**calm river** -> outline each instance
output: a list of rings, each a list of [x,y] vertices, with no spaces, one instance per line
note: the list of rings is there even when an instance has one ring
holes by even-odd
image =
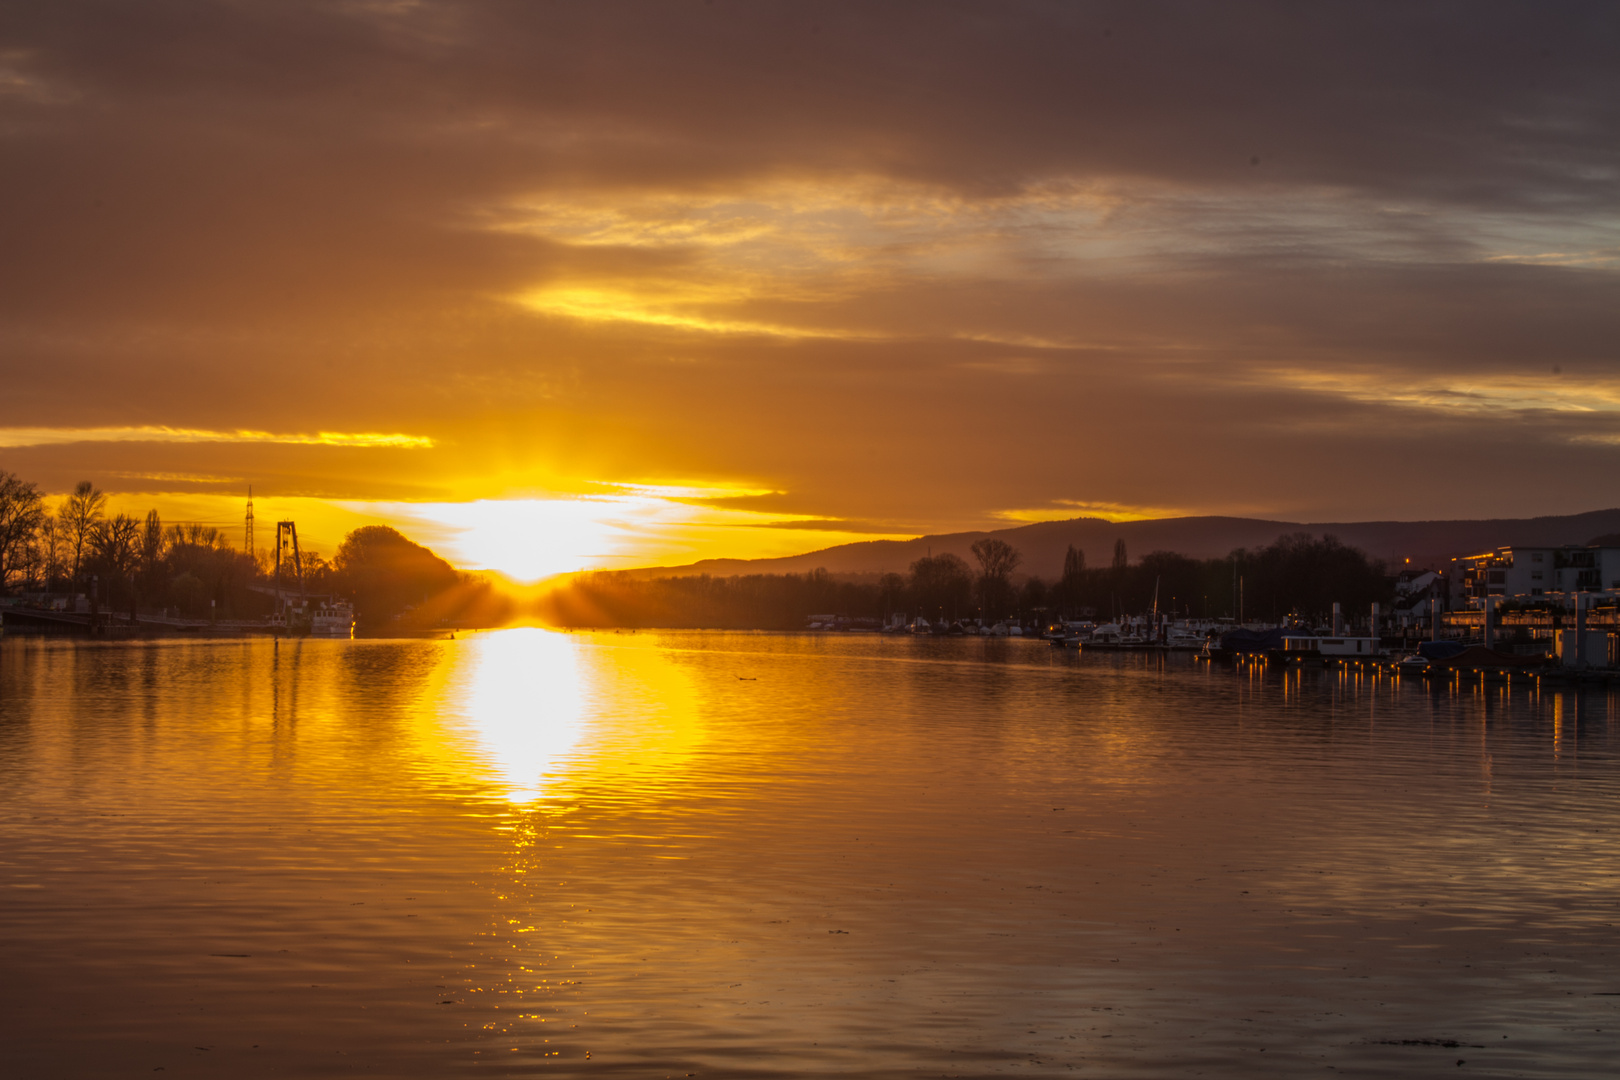
[[[530,1076],[1613,1076],[1620,1057],[1620,693],[1493,686],[1452,690],[1326,671],[1254,674],[1179,658],[1077,655],[1031,641],[703,633],[563,634],[518,629],[440,641],[240,641],[78,644],[9,638],[0,644],[0,1076]]]

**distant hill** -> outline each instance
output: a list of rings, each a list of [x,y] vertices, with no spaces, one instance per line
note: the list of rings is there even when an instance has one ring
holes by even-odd
[[[1374,557],[1399,566],[1409,557],[1416,567],[1501,546],[1584,544],[1602,535],[1620,533],[1620,508],[1573,515],[1531,518],[1404,522],[1397,521],[1306,523],[1230,517],[1191,517],[1122,522],[1087,517],[1039,523],[998,530],[932,535],[904,541],[882,540],[851,543],[796,556],[756,560],[712,559],[683,566],[647,568],[631,571],[639,576],[705,574],[720,576],[767,573],[804,573],[821,567],[836,575],[866,575],[905,571],[913,561],[930,553],[952,552],[972,564],[971,543],[984,536],[998,537],[1013,545],[1024,556],[1020,572],[1048,578],[1059,577],[1068,545],[1080,547],[1091,567],[1109,564],[1116,540],[1124,539],[1132,562],[1155,550],[1167,550],[1198,558],[1223,557],[1235,549],[1262,547],[1289,533],[1331,534]]]

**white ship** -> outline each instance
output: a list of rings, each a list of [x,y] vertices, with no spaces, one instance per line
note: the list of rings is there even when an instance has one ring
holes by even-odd
[[[319,604],[310,611],[310,636],[314,637],[347,639],[353,636],[354,614],[352,606],[346,602],[335,599],[329,602]]]

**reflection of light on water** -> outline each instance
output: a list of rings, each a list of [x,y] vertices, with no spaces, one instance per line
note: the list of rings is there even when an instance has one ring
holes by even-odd
[[[417,708],[412,730],[420,768],[458,787],[469,782],[491,785],[508,801],[526,804],[544,795],[566,795],[561,788],[582,783],[605,784],[640,798],[668,789],[701,739],[700,704],[691,677],[651,640],[621,643],[621,639],[559,633],[538,629],[509,629],[439,643],[438,663]]]
[[[578,744],[583,728],[583,706],[576,650],[569,639],[533,628],[488,635],[477,642],[481,651],[472,669],[466,709],[468,718],[511,799],[525,802],[538,796],[543,779]]]
[[[574,636],[582,673],[581,684],[591,722],[590,746],[580,752],[579,778],[610,784],[618,798],[634,801],[653,800],[667,794],[682,783],[693,754],[704,738],[704,716],[716,708],[716,702],[706,699],[676,652],[666,651],[661,637],[654,634],[627,636],[598,634]]]
[[[541,794],[547,779],[574,750],[582,737],[585,721],[579,664],[575,645],[567,636],[534,629],[517,629],[474,636],[453,646],[458,654],[445,681],[430,698],[431,720],[455,745],[439,747],[440,765],[455,768],[456,757],[503,790],[504,795],[513,802],[528,802]]]

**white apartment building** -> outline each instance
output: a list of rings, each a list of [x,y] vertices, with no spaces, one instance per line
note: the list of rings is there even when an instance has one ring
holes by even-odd
[[[1620,547],[1525,547],[1507,546],[1488,553],[1456,559],[1453,573],[1463,600],[1475,606],[1486,597],[1501,597],[1514,600],[1565,599],[1577,593],[1620,591]]]

